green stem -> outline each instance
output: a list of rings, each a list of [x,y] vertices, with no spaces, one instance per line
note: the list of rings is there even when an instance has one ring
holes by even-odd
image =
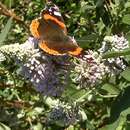
[[[108,52],[104,54],[103,55],[103,59],[111,58],[116,57],[123,56],[130,55],[130,49],[125,49],[124,51],[116,52]]]
[[[76,103],[84,101],[82,100],[87,97],[93,90],[91,90],[76,100]]]

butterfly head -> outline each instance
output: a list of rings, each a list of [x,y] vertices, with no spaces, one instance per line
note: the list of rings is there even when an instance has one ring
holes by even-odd
[[[58,6],[57,6],[51,2],[48,2],[45,6],[45,7],[42,12],[44,15],[45,13],[50,15],[53,16],[61,17],[61,14],[59,9]]]

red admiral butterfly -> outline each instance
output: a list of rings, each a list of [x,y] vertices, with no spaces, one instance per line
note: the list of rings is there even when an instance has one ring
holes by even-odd
[[[32,22],[30,26],[30,30],[32,34],[34,37],[39,39],[40,40],[39,45],[39,47],[47,53],[54,55],[63,55],[65,54],[78,55],[81,53],[82,49],[82,48],[79,47],[74,38],[71,37],[67,35],[67,31],[66,26],[63,19],[58,7],[51,2],[48,2],[46,5],[44,10],[42,10],[42,11],[39,18],[32,20]]]

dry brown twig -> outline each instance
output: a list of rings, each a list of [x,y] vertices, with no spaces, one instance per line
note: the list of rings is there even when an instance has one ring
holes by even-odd
[[[2,14],[8,17],[12,17],[15,21],[22,24],[26,27],[28,28],[28,25],[18,16],[11,10],[6,7],[5,5],[0,2],[0,14]]]
[[[7,100],[2,100],[1,98],[0,106],[8,107],[13,108],[28,108],[32,106],[29,102],[19,101],[15,100],[11,101]]]

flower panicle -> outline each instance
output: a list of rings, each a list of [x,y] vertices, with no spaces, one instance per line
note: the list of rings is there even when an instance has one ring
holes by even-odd
[[[37,91],[45,95],[50,96],[60,96],[63,92],[67,83],[68,76],[69,72],[70,64],[71,64],[69,56],[65,55],[61,56],[54,56],[50,55],[39,49],[38,45],[39,41],[36,39],[32,37],[29,37],[27,41],[25,43],[21,44],[18,43],[9,45],[5,45],[1,47],[0,46],[1,61],[6,60],[6,56],[10,56],[8,57],[11,58],[21,67],[21,71],[20,74],[26,79],[30,81],[36,90]],[[1,58],[4,57],[3,59]]]
[[[34,38],[30,37],[29,38],[24,44],[14,43],[16,44],[5,45],[0,47],[0,53],[2,53],[4,55],[6,56],[4,57],[8,56],[13,59],[16,60],[21,61],[19,62],[24,62],[28,60],[30,57],[36,53],[37,53],[38,49],[35,49],[34,46],[33,42],[35,42],[35,45],[37,41],[34,41]]]
[[[89,50],[85,52],[86,54],[82,57],[84,58],[78,59],[79,61],[80,62],[76,63],[75,69],[76,73],[77,77],[76,75],[75,81],[80,83],[81,88],[82,87],[86,87],[85,88],[89,86],[92,86],[90,87],[94,86],[102,80],[104,75],[106,74],[107,70],[107,66],[105,66],[102,60],[102,59],[101,55],[97,52],[91,51],[93,50]]]
[[[103,41],[102,43],[102,47],[98,50],[100,54],[103,54],[107,52],[115,51],[117,52],[125,50],[123,49],[128,49],[129,47],[129,43],[127,39],[123,36],[114,35],[112,36],[105,36]],[[104,60],[104,63],[107,67],[108,66],[110,76],[111,75],[118,74],[127,67],[126,62],[124,56],[118,56],[120,57],[113,58],[109,58]]]
[[[48,123],[52,124],[56,123],[56,124],[61,126],[64,127],[71,125],[75,125],[74,124],[82,119],[82,115],[80,110],[78,106],[75,104],[72,105],[74,106],[67,104],[62,103],[58,104],[51,109],[49,114],[47,120]]]
[[[105,36],[103,42],[102,43],[102,47],[98,50],[101,54],[102,53],[113,51],[118,51],[116,52],[120,51],[124,51],[122,50],[129,48],[129,43],[127,39],[123,36],[114,35],[112,36]]]

